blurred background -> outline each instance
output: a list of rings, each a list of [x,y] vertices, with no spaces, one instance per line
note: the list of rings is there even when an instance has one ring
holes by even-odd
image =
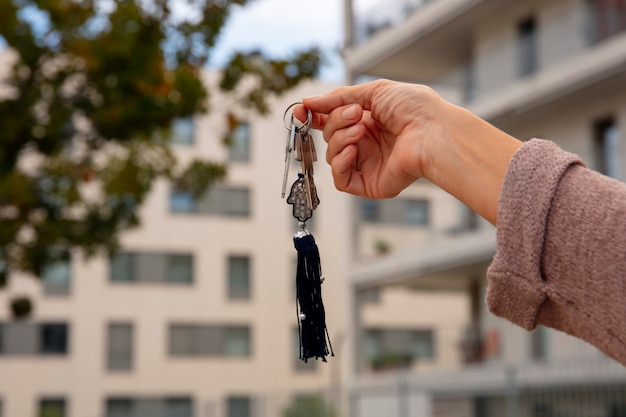
[[[298,225],[279,193],[284,165],[284,112],[290,104],[339,86],[381,78],[431,85],[448,100],[463,106],[520,139],[546,138],[583,157],[590,168],[622,181],[626,149],[626,0],[389,0],[357,0],[302,2],[283,0],[0,0],[0,417],[501,417],[626,417],[626,369],[590,345],[544,327],[529,333],[490,314],[484,307],[485,272],[495,252],[495,229],[459,202],[423,179],[392,200],[367,200],[336,192],[324,160],[325,142],[314,132],[319,159],[314,175],[321,203],[308,227],[318,242],[325,279],[323,292],[329,335],[335,355],[327,361],[300,362],[295,292],[296,253],[291,239]],[[297,165],[292,163],[290,182],[297,177]]]

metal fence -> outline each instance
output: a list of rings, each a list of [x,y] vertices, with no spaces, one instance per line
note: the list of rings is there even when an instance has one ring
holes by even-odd
[[[603,357],[556,363],[536,363],[511,366],[484,365],[453,372],[424,375],[398,374],[380,383],[372,380],[357,387],[352,391],[351,408],[352,417],[372,417],[376,416],[419,417],[626,417],[626,368],[611,360]]]

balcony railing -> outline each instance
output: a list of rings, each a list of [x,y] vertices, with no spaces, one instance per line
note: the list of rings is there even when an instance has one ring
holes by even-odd
[[[626,54],[623,42],[615,40],[626,35],[626,0],[590,0],[545,20],[538,14],[533,22],[524,22],[518,26],[516,36],[504,35],[508,31],[504,22],[502,36],[488,39],[481,43],[470,44],[440,45],[442,53],[431,58],[436,61],[449,62],[433,79],[431,75],[421,75],[419,63],[406,70],[402,80],[429,84],[445,95],[448,100],[464,105],[476,102],[488,96],[529,80],[534,80],[552,71],[551,80],[545,80],[551,88],[567,79],[560,76],[573,75],[598,70],[603,66],[620,65]],[[420,13],[425,5],[431,2],[444,0],[398,0],[381,4],[357,21],[358,39],[362,42],[383,29],[402,23],[414,13]],[[469,58],[463,63],[451,58],[447,61],[444,55],[449,52],[452,58],[465,55]],[[418,56],[421,61],[427,60],[430,56]],[[389,77],[383,73],[376,76]],[[520,24],[512,20],[511,25]],[[460,47],[468,50],[459,51]]]
[[[355,18],[355,32],[354,40],[357,45],[362,43],[381,30],[403,22],[413,13],[428,3],[437,0],[393,0],[391,1],[382,1],[363,15],[364,16]]]

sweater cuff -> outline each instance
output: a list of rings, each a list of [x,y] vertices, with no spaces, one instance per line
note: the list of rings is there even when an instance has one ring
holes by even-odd
[[[510,161],[499,200],[496,255],[488,270],[487,306],[491,312],[529,330],[536,327],[536,314],[546,297],[541,264],[547,221],[552,201],[560,180],[569,167],[574,164],[584,164],[577,155],[565,152],[552,142],[534,139],[519,148]]]

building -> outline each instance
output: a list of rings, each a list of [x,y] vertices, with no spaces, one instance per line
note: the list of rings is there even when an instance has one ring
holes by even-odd
[[[367,13],[358,13],[354,0],[345,0],[345,63],[349,81],[355,83],[379,77],[430,85],[447,99],[466,108],[521,140],[537,137],[553,140],[565,149],[581,155],[591,168],[622,180],[626,149],[623,143],[626,130],[626,5],[623,0],[567,0],[518,2],[502,0],[398,0],[382,4]],[[350,274],[355,307],[355,323],[369,317],[371,307],[359,300],[369,299],[372,293],[387,293],[402,288],[427,294],[460,294],[469,302],[467,326],[455,353],[459,366],[456,370],[436,373],[420,372],[385,378],[369,373],[363,365],[369,354],[357,343],[353,402],[359,415],[371,415],[382,410],[395,410],[397,415],[542,416],[573,415],[626,416],[626,373],[623,368],[583,341],[540,327],[531,334],[491,315],[484,308],[485,271],[495,252],[495,230],[457,206],[455,216],[448,201],[448,214],[439,226],[431,225],[427,236],[413,236],[380,260],[365,260],[358,250]],[[437,204],[437,199],[446,199],[420,180],[405,194],[419,197],[425,206]],[[365,215],[357,219],[354,229],[364,236],[372,233],[368,224],[369,202],[354,200],[352,209]]]
[[[207,198],[196,200],[173,189],[166,180],[158,180],[141,211],[142,226],[123,235],[121,252],[111,260],[102,256],[86,261],[79,253],[45,271],[41,282],[29,276],[16,276],[0,294],[0,305],[7,305],[7,298],[19,294],[30,294],[36,309],[29,321],[12,322],[5,310],[0,311],[0,417],[42,416],[75,417],[250,416],[267,409],[280,416],[296,399],[327,392],[340,363],[332,360],[326,364],[313,360],[306,365],[298,359],[297,323],[294,272],[296,256],[292,237],[298,225],[280,194],[284,163],[284,145],[287,132],[283,126],[283,113],[288,105],[305,95],[317,94],[330,86],[310,82],[271,103],[272,113],[266,117],[250,116],[238,130],[232,147],[222,145],[224,98],[214,97],[210,115],[176,122],[172,146],[181,161],[200,156],[229,163],[228,180],[212,188]],[[322,201],[311,227],[319,244],[325,276],[324,291],[330,336],[334,338],[348,315],[341,311],[346,290],[341,255],[348,241],[334,233],[343,223],[342,196],[330,198],[332,183],[328,170],[319,169],[315,178]],[[296,178],[296,167],[292,163],[291,182]]]
[[[350,198],[336,190],[324,160],[325,144],[315,132],[319,161],[314,177],[321,203],[308,227],[318,242],[325,279],[323,288],[329,334],[336,355],[326,362],[300,362],[295,293],[296,252],[291,239],[298,225],[285,201],[279,198],[284,166],[285,110],[306,95],[320,94],[334,86],[310,81],[271,102],[271,113],[262,117],[239,109],[242,121],[228,148],[222,143],[227,97],[213,91],[209,114],[176,121],[172,130],[172,149],[182,163],[198,156],[228,163],[228,178],[199,200],[175,189],[165,180],[157,181],[141,210],[141,227],[122,234],[122,250],[115,256],[86,259],[78,252],[44,271],[40,278],[16,274],[0,295],[0,306],[16,295],[29,295],[36,308],[28,321],[12,321],[8,311],[0,311],[0,417],[227,417],[298,416],[302,409],[343,413],[342,389],[347,383],[356,333],[353,329],[348,276],[352,250]],[[465,319],[466,304],[463,297],[444,295],[437,300],[423,299],[424,310],[446,306],[444,315],[408,320],[401,311],[385,309],[366,320],[374,354],[371,368],[417,365],[404,355],[407,349],[416,351],[429,367],[450,366],[456,359],[447,344],[434,345],[433,334],[442,326],[460,327]],[[370,210],[373,227],[384,233],[408,227],[407,239],[423,238],[428,212],[420,199],[395,208],[410,215],[396,225],[377,221],[377,209]],[[369,247],[362,251],[375,259],[384,248]],[[298,167],[292,161],[289,184],[296,179]],[[390,339],[395,348],[399,339],[402,352],[387,349]],[[413,299],[400,296],[394,302],[410,303]],[[214,75],[206,74],[206,83],[214,84]],[[384,304],[370,298],[374,310]]]

